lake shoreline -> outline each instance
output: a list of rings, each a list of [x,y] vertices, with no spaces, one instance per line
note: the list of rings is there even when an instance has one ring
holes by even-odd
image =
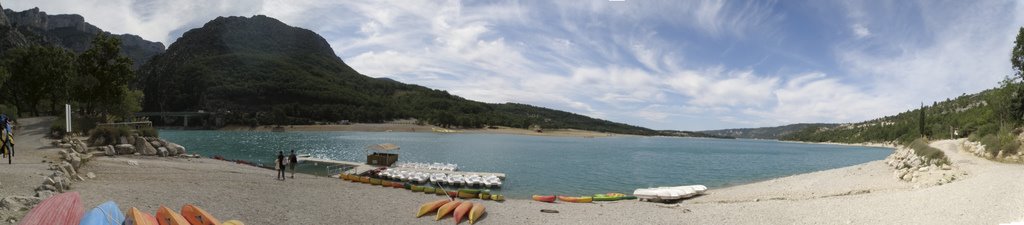
[[[464,133],[469,134],[504,134],[553,137],[576,137],[587,138],[602,137],[625,136],[635,136],[628,134],[622,134],[583,130],[573,129],[546,129],[541,132],[518,128],[505,127],[472,129],[447,129],[430,125],[402,124],[393,124],[383,123],[379,124],[371,123],[354,123],[349,125],[296,125],[282,126],[283,130],[277,130],[272,126],[260,126],[256,127],[233,125],[227,126],[217,130],[226,131],[258,131],[262,132],[317,131],[336,131],[359,132],[402,132],[425,133],[452,134]]]
[[[688,223],[697,224],[995,224],[1024,220],[1024,197],[1017,192],[1024,186],[1024,181],[1010,178],[1024,176],[1023,165],[995,163],[959,152],[958,141],[936,141],[933,146],[946,152],[958,168],[968,172],[968,176],[946,185],[922,186],[894,178],[890,167],[880,160],[834,169],[818,171],[723,188],[710,189],[706,195],[675,203],[651,203],[635,201],[623,201],[582,204],[561,202],[543,203],[521,199],[510,199],[505,202],[466,200],[487,206],[487,213],[480,223],[485,224],[620,224],[625,223],[670,224]],[[122,208],[137,207],[152,214],[161,205],[175,208],[187,203],[198,205],[223,220],[238,219],[248,224],[437,224],[430,218],[415,218],[411,215],[420,205],[443,197],[304,174],[296,174],[296,179],[274,180],[274,171],[220,160],[140,156],[96,157],[83,167],[82,172],[94,172],[98,178],[75,182],[71,190],[80,192],[86,209],[108,200],[115,200]],[[57,150],[40,133],[23,131],[18,137],[20,147],[26,148],[16,158],[16,165],[1,165],[2,196],[31,195],[33,188],[39,185],[39,175],[50,172],[41,160],[57,157]],[[555,214],[541,213],[541,209],[558,210]]]

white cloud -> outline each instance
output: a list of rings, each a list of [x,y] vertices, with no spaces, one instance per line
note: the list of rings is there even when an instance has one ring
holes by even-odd
[[[864,38],[871,35],[871,33],[869,29],[864,25],[859,23],[851,25],[851,28],[856,38]]]

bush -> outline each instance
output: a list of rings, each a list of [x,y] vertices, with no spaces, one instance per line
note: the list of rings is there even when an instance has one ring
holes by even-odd
[[[159,133],[156,129],[152,127],[147,127],[149,128],[143,128],[139,130],[141,136],[146,137],[159,137]]]
[[[926,159],[930,159],[934,161],[933,164],[949,164],[949,160],[942,151],[936,148],[929,146],[928,141],[924,138],[918,138],[910,143],[910,148],[914,150],[915,154],[922,158]]]
[[[103,141],[100,145],[111,145],[116,144],[120,137],[125,136],[130,136],[135,132],[130,129],[126,127],[103,127],[99,128],[96,128],[91,131],[90,132],[89,142],[92,143],[102,137]]]
[[[65,124],[65,120],[61,119],[62,120],[55,120],[51,123],[49,135],[54,138],[60,139],[64,137],[66,134]]]

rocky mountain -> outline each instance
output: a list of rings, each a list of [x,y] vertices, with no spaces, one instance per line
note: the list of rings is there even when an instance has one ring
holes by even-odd
[[[121,40],[121,52],[133,60],[133,69],[137,69],[154,56],[164,52],[165,48],[162,43],[145,40],[138,36],[130,34],[112,34],[86,22],[82,16],[73,14],[67,15],[49,15],[35,7],[28,10],[17,12],[7,9],[3,10],[4,24],[9,25],[13,31],[18,33],[12,40],[18,42],[17,35],[22,35],[26,41],[20,44],[30,43],[53,44],[66,48],[79,53],[83,52],[89,48],[91,42],[97,34],[104,33]],[[8,49],[4,44],[0,42],[0,48]],[[4,32],[0,29],[0,36]],[[5,41],[10,40],[5,37]]]
[[[378,79],[362,75],[342,61],[323,37],[309,30],[290,26],[267,16],[247,17],[219,17],[198,28],[187,31],[162,54],[158,55],[140,69],[140,85],[145,93],[144,110],[169,112],[201,110],[226,114],[227,123],[256,125],[261,124],[306,124],[347,120],[354,122],[381,122],[397,119],[416,118],[423,122],[446,127],[480,127],[494,125],[515,127],[568,128],[631,134],[658,134],[650,129],[602,120],[556,110],[515,103],[491,104],[472,101],[442,91],[382,78]]]
[[[0,14],[0,53],[2,53],[7,49],[9,49],[27,45],[31,42],[18,31],[16,27],[12,26],[8,19],[4,14]]]
[[[789,135],[803,130],[810,127],[817,127],[830,128],[839,126],[839,124],[807,123],[802,123],[800,124],[795,124],[773,127],[749,128],[700,131],[702,133],[719,136],[750,139],[783,139]]]

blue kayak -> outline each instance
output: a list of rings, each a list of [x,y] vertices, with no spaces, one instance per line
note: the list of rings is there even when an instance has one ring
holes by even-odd
[[[120,211],[117,204],[112,201],[108,201],[94,208],[88,212],[84,214],[79,225],[120,225],[125,222],[125,218],[124,214]]]

